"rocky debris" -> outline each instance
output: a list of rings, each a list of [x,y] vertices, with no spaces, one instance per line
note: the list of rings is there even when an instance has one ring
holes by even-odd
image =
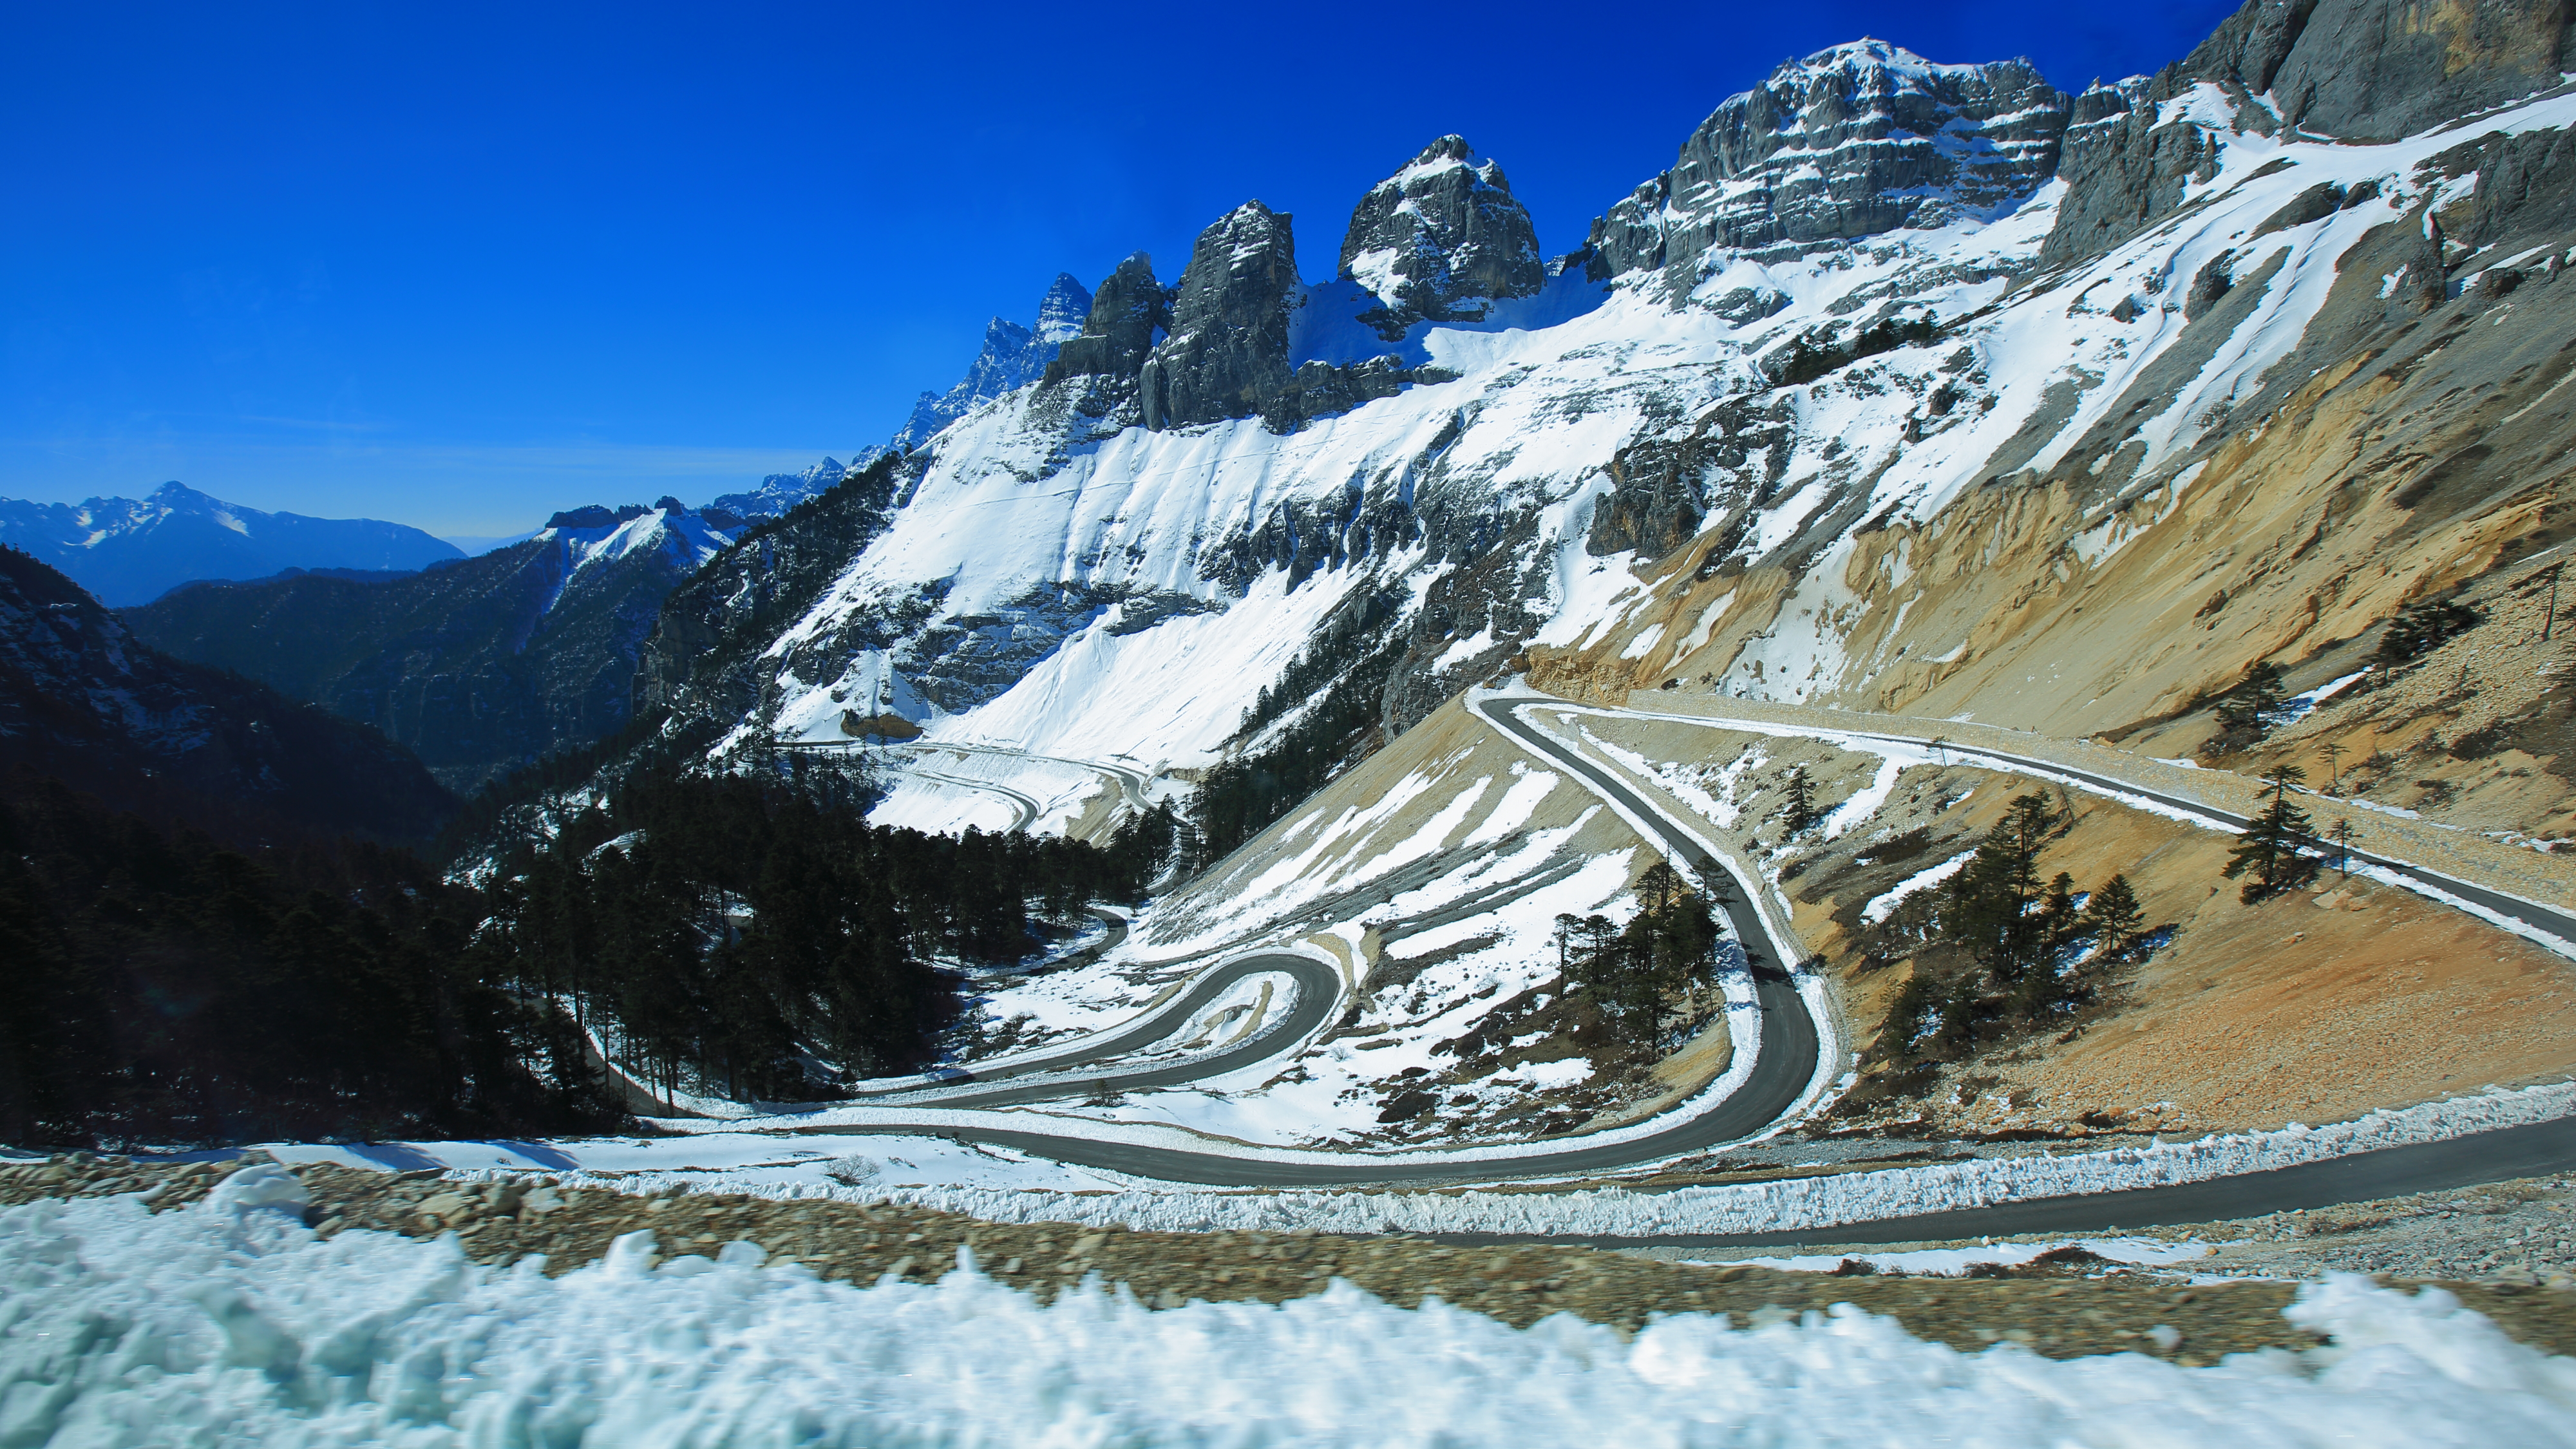
[[[1908,227],[1935,226],[2017,202],[2056,174],[2070,100],[2021,60],[1970,66],[1936,65],[1888,43],[1865,39],[1782,65],[1760,87],[1725,100],[1684,145],[1674,169],[1648,182],[1593,223],[1590,271],[1597,280],[1660,267],[1676,297],[1696,286],[1701,257],[1711,246],[1795,252]]]
[[[990,320],[981,350],[963,378],[945,394],[922,393],[906,424],[891,441],[892,450],[905,453],[919,446],[975,407],[1040,379],[1064,343],[1079,335],[1092,306],[1092,295],[1072,275],[1059,273],[1042,299],[1034,328],[999,318]]]
[[[1364,285],[1383,304],[1358,317],[1391,343],[1398,340],[1418,321],[1473,321],[1483,319],[1491,301],[1534,295],[1547,281],[1533,225],[1497,163],[1476,156],[1464,138],[1451,134],[1434,141],[1402,169],[1370,190],[1355,208],[1340,252],[1340,277]]]
[[[824,1278],[870,1284],[885,1277],[932,1280],[958,1268],[962,1254],[999,1280],[1049,1300],[1092,1283],[1123,1289],[1156,1309],[1198,1300],[1278,1302],[1317,1294],[1337,1278],[1405,1307],[1433,1297],[1521,1327],[1558,1312],[1634,1330],[1661,1313],[1726,1312],[1738,1326],[1761,1327],[1846,1303],[1900,1320],[1909,1331],[1971,1353],[2006,1341],[2054,1358],[2141,1351],[2196,1366],[2228,1353],[2313,1346],[2316,1340],[2280,1316],[2294,1289],[2280,1281],[2186,1283],[2157,1272],[2109,1272],[2088,1252],[2061,1252],[1988,1276],[1949,1278],[1877,1273],[1855,1258],[1837,1275],[1713,1265],[1566,1244],[1440,1242],[1411,1234],[1359,1239],[1297,1232],[1145,1232],[1050,1223],[1002,1224],[893,1203],[672,1192],[651,1196],[560,1184],[539,1175],[487,1180],[306,1165],[294,1168],[311,1198],[305,1221],[323,1236],[374,1229],[425,1239],[452,1232],[469,1258],[499,1266],[538,1254],[555,1275],[599,1260],[620,1235],[649,1231],[664,1255],[713,1257],[730,1243],[752,1243],[774,1264],[796,1264]],[[80,1155],[0,1170],[0,1204],[138,1191],[155,1211],[191,1205],[229,1173],[265,1156],[173,1166]],[[2504,1283],[2443,1285],[2519,1339],[2557,1354],[2576,1350],[2576,1292]]]
[[[1298,288],[1291,217],[1254,200],[1246,203],[1200,233],[1173,302],[1171,332],[1145,362],[1139,377],[1145,427],[1158,430],[1250,416],[1288,383],[1289,300]]]
[[[2217,1245],[2206,1271],[2301,1276],[2340,1271],[2429,1280],[2474,1280],[2498,1285],[2576,1290],[2576,1193],[2566,1177],[2528,1179],[2276,1214],[2193,1230]]]

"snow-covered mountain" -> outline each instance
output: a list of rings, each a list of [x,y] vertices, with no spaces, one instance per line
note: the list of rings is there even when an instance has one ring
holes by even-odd
[[[2266,656],[2296,657],[2368,631],[2405,601],[2556,539],[2535,489],[2563,472],[2559,275],[2571,228],[2570,96],[2552,60],[2565,23],[2472,6],[2461,35],[2507,35],[2440,76],[2439,121],[2494,105],[2466,126],[2427,130],[2421,43],[2363,44],[2380,0],[2256,1],[2176,67],[2070,96],[2018,61],[1943,66],[1878,40],[1829,48],[1722,102],[1664,172],[1604,212],[1583,251],[1544,262],[1500,167],[1445,136],[1359,200],[1329,280],[1301,279],[1292,218],[1251,200],[1208,227],[1172,286],[1139,254],[1102,281],[1084,324],[1037,379],[974,405],[893,465],[887,516],[793,618],[766,625],[732,737],[836,738],[853,699],[885,701],[942,740],[1191,771],[1281,745],[1333,686],[1364,687],[1388,732],[1515,659],[1554,688],[1612,693],[1659,684],[2109,731],[2188,705]],[[2289,409],[2351,444],[2306,443],[2408,477],[2445,458],[2485,482],[2369,508],[2334,502],[2335,477],[2246,470]],[[2312,511],[2332,548],[2248,532],[2224,565],[2279,597],[2211,623],[2209,556],[2197,510],[2216,496],[2282,530]],[[2422,393],[2406,339],[2439,335],[2446,394]],[[2476,412],[2459,399],[2502,387],[2523,411]],[[944,808],[898,794],[889,811],[926,825]],[[2096,588],[2085,620],[2038,608]],[[2477,446],[2527,461],[2521,474],[2472,459]],[[735,557],[735,588],[748,598],[763,565]],[[2307,102],[2266,88],[2295,73]]]
[[[0,499],[0,541],[53,564],[111,607],[143,603],[188,580],[262,578],[291,567],[408,570],[463,556],[456,547],[409,526],[367,519],[337,520],[255,510],[220,500],[172,481],[142,499],[92,498],[76,505]]]
[[[922,392],[905,424],[886,445],[859,448],[846,464],[830,456],[797,473],[767,475],[756,488],[715,498],[709,508],[748,520],[774,518],[862,471],[888,452],[900,455],[919,447],[972,409],[1038,380],[1065,341],[1079,335],[1092,306],[1092,294],[1069,274],[1059,274],[1040,300],[1034,326],[996,317],[989,321],[981,349],[962,379],[944,393]]]

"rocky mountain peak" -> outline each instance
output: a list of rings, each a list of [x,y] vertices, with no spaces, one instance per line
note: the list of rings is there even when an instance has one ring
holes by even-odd
[[[1533,225],[1497,163],[1477,156],[1465,138],[1452,134],[1435,140],[1401,170],[1372,188],[1355,208],[1340,253],[1340,276],[1366,287],[1383,304],[1360,318],[1392,342],[1416,321],[1481,321],[1493,300],[1533,295],[1544,285],[1545,274]]]
[[[841,482],[886,452],[885,448],[871,446],[858,451],[847,465],[829,456],[797,473],[767,475],[755,489],[716,497],[709,506],[740,519],[774,517]]]
[[[1063,343],[1079,335],[1094,299],[1070,274],[1059,273],[1040,301],[1034,328],[999,317],[990,319],[980,351],[962,379],[944,394],[921,393],[904,428],[890,442],[891,451],[908,453],[981,404],[1042,378]]]
[[[1093,304],[1092,294],[1070,273],[1059,273],[1041,299],[1034,334],[1046,343],[1058,345],[1080,334]]]
[[[1079,333],[1063,342],[1055,359],[1046,366],[1043,379],[1052,384],[1070,377],[1099,376],[1117,378],[1135,378],[1158,337],[1170,328],[1171,298],[1155,277],[1150,257],[1141,250],[1122,260],[1094,293]]]
[[[1140,377],[1145,423],[1151,430],[1250,416],[1288,382],[1289,301],[1300,285],[1294,255],[1292,218],[1253,199],[1201,232],[1173,299],[1171,334],[1146,361]]]
[[[2055,174],[2070,101],[2023,59],[1968,65],[1940,65],[1884,41],[1863,39],[1782,64],[1761,86],[1725,100],[1684,144],[1676,165],[1595,221],[1591,237],[1596,277],[1662,268],[1676,296],[1696,285],[1699,260],[1711,247],[1796,252],[1902,228],[1940,226],[1963,216],[1995,214],[2017,203]]]

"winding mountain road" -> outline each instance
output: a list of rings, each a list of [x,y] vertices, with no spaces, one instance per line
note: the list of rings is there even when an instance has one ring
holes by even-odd
[[[1952,759],[1987,764],[2058,781],[2091,793],[2142,798],[2215,827],[2239,833],[2253,825],[2251,819],[2167,788],[1984,744],[1962,743],[1937,736],[1838,728],[1830,734],[1855,741],[1899,744],[1917,748],[1937,747]],[[2384,869],[2420,886],[2452,896],[2576,946],[2576,911],[2532,900],[2419,864],[2355,848],[2351,859]],[[1550,700],[1552,707],[1571,711],[1771,734],[1825,734],[1752,718],[1621,709]]]
[[[1395,1187],[1608,1173],[1738,1141],[1768,1129],[1807,1098],[1824,1068],[1819,1027],[1790,970],[1803,954],[1790,930],[1762,908],[1760,874],[1712,847],[1630,783],[1527,715],[1542,710],[1640,717],[1777,734],[1797,732],[1760,721],[1613,709],[1533,694],[1473,692],[1467,707],[1535,758],[1569,774],[1709,888],[1748,955],[1759,1022],[1751,1071],[1723,1098],[1693,1101],[1654,1121],[1586,1136],[1466,1149],[1319,1151],[1224,1143],[1178,1146],[1112,1124],[1026,1113],[962,1122],[946,1114],[1210,1079],[1281,1056],[1310,1040],[1342,1001],[1343,974],[1317,957],[1271,949],[1229,959],[1192,979],[1188,987],[1111,1033],[975,1073],[971,1080],[894,1089],[871,1099],[883,1105],[883,1119],[783,1127],[797,1133],[941,1135],[1149,1179],[1223,1187]],[[2576,1123],[2549,1123],[2188,1185],[2005,1204],[1977,1210],[1768,1234],[1627,1240],[1701,1246],[1921,1240],[1969,1235],[2215,1220],[2576,1168]],[[1293,980],[1295,1000],[1243,1040],[1178,1062],[1119,1064],[1118,1058],[1173,1035],[1240,982],[1275,973]],[[2090,792],[2143,797],[2221,828],[2242,829],[2243,818],[2165,790],[1987,746],[1944,745],[1956,757],[2062,780]],[[2371,857],[2376,864],[2535,927],[2576,940],[2576,915],[2406,862]],[[1842,738],[1923,746],[1927,739],[1891,733],[1833,731]]]
[[[1187,991],[1114,1031],[1056,1052],[973,1073],[974,1082],[905,1087],[869,1097],[888,1111],[885,1121],[816,1124],[793,1130],[855,1135],[935,1133],[1142,1177],[1220,1186],[1316,1187],[1444,1183],[1606,1172],[1713,1147],[1760,1133],[1797,1105],[1818,1079],[1820,1047],[1818,1026],[1786,963],[1804,953],[1755,903],[1750,867],[1724,859],[1662,818],[1635,790],[1515,712],[1521,706],[1559,702],[1542,698],[1476,700],[1470,707],[1538,759],[1566,771],[1615,807],[1668,856],[1709,885],[1752,969],[1752,1009],[1760,1013],[1750,1070],[1735,1090],[1713,1101],[1696,1100],[1649,1125],[1583,1136],[1472,1149],[1331,1152],[1246,1146],[1205,1150],[1103,1138],[1077,1122],[1025,1119],[1029,1125],[908,1119],[900,1109],[994,1107],[1203,1080],[1255,1064],[1310,1036],[1342,1001],[1341,974],[1315,957],[1269,951],[1230,959],[1195,978]],[[1268,973],[1287,973],[1298,985],[1298,999],[1281,1020],[1221,1053],[1175,1064],[1118,1066],[1116,1058],[1171,1035],[1238,983]]]
[[[996,783],[929,771],[916,768],[910,772],[913,777],[997,796],[1005,801],[1015,812],[1015,819],[999,833],[1018,833],[1026,830],[1036,819],[1042,807],[1039,801],[1025,793]]]

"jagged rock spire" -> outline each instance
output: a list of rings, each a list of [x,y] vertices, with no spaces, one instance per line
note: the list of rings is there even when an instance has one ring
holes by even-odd
[[[1131,378],[1138,373],[1158,336],[1170,327],[1170,297],[1156,279],[1150,257],[1140,250],[1123,260],[1092,296],[1080,333],[1066,340],[1043,376],[1050,385],[1069,377],[1092,376]]]
[[[1464,138],[1453,134],[1436,139],[1402,169],[1370,190],[1354,210],[1340,254],[1340,276],[1360,283],[1380,299],[1381,307],[1362,317],[1392,342],[1416,321],[1480,321],[1493,300],[1533,295],[1545,284],[1545,273],[1533,225],[1497,163],[1478,157]]]
[[[1299,287],[1291,218],[1253,199],[1201,232],[1172,304],[1171,334],[1145,363],[1140,379],[1145,424],[1155,429],[1250,416],[1286,385],[1290,298]]]

